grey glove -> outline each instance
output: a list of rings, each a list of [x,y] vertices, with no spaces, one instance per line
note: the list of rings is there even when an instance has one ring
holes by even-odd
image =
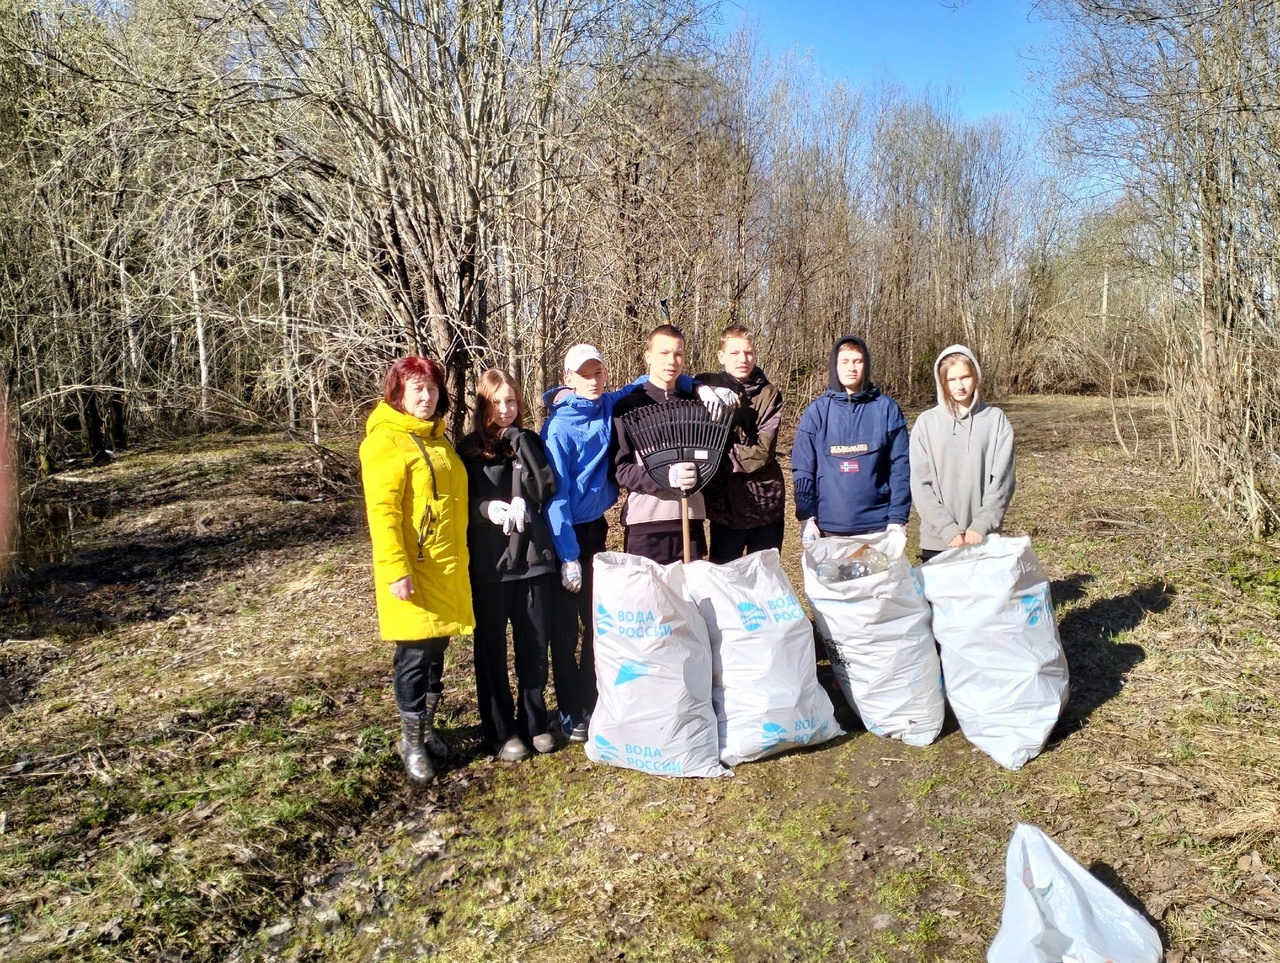
[[[738,407],[739,399],[736,393],[731,388],[715,387],[704,385],[699,385],[696,390],[698,400],[705,406],[709,408],[715,405]]]

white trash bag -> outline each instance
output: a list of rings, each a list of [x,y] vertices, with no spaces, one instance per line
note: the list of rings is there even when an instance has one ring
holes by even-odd
[[[906,535],[896,531],[872,535],[818,538],[803,554],[804,587],[811,604],[818,633],[824,640],[839,686],[870,732],[920,747],[932,743],[941,732],[945,707],[941,686],[941,671],[930,623],[930,611],[914,572],[905,557]],[[846,557],[866,544],[884,554],[890,563],[885,571],[827,585],[818,576],[818,567],[827,560]]]
[[[933,631],[940,647],[947,697],[966,738],[1004,767],[1017,771],[1042,750],[1067,701],[1069,688],[1068,667],[1053,613],[1048,579],[1037,561],[1028,537],[1008,538],[992,534],[982,544],[948,550],[919,569],[926,597],[933,607]]]
[[[1088,872],[1038,828],[1025,824],[1017,825],[1006,855],[1006,891],[1000,928],[987,953],[987,963],[1160,963],[1163,949],[1156,928]]]
[[[722,565],[699,561],[685,566],[686,590],[707,625],[713,653],[713,703],[718,723],[721,761],[730,766],[756,760],[794,747],[820,743],[841,734],[830,699],[817,681],[812,628],[781,565],[777,549],[768,549]]]
[[[732,774],[720,765],[715,714],[712,707],[712,656],[707,630],[695,606],[684,598],[684,565],[678,562],[665,567],[636,555],[606,552],[595,555],[593,597],[596,673],[599,697],[590,722],[586,754],[592,761],[667,776],[704,777]]]

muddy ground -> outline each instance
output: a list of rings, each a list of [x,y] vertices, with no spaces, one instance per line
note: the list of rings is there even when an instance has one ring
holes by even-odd
[[[399,777],[388,648],[376,638],[364,523],[351,469],[354,438],[319,465],[309,450],[278,437],[220,435],[128,453],[107,467],[67,471],[42,483],[37,494],[52,530],[33,567],[10,576],[0,597],[0,959],[261,960],[981,960],[1000,922],[1005,847],[1017,822],[1036,824],[1157,926],[1171,962],[1280,959],[1280,744],[1276,677],[1280,576],[1276,545],[1252,543],[1190,496],[1184,472],[1163,460],[1161,410],[1145,399],[1131,407],[1139,451],[1129,458],[1115,442],[1106,401],[1031,397],[1004,404],[1017,432],[1019,487],[1007,529],[1029,535],[1047,572],[1072,675],[1072,699],[1043,756],[1010,773],[968,744],[951,719],[937,743],[922,749],[882,740],[851,723],[849,734],[821,746],[737,768],[732,779],[670,780],[592,765],[576,745],[512,766],[481,754],[468,645],[450,646],[442,730],[454,750],[432,787],[414,792]],[[792,530],[784,557],[798,587],[798,534]]]

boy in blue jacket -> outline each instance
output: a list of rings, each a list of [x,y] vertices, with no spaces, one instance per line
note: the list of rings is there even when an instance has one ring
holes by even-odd
[[[798,426],[791,455],[797,518],[802,523],[802,540],[805,545],[824,535],[860,535],[896,527],[905,529],[911,505],[909,435],[901,407],[871,382],[869,353],[865,341],[852,335],[837,339],[830,354],[829,388],[805,409]]]
[[[547,457],[558,484],[546,510],[555,549],[561,562],[560,588],[553,590],[550,633],[553,678],[565,736],[575,743],[587,741],[586,716],[594,706],[596,694],[592,632],[592,558],[605,548],[608,526],[603,514],[616,502],[620,491],[610,472],[609,448],[614,404],[632,388],[605,394],[608,373],[600,353],[593,345],[579,344],[569,349],[564,360],[564,386],[550,389],[542,398],[550,413],[541,430]]]
[[[565,385],[547,390],[542,398],[550,414],[540,429],[548,460],[558,487],[545,509],[554,546],[561,563],[560,585],[552,590],[550,641],[553,680],[564,733],[571,742],[587,741],[587,719],[596,702],[592,609],[592,559],[605,548],[608,525],[603,515],[616,503],[620,491],[611,469],[610,446],[615,403],[648,380],[646,375],[617,392],[603,392],[609,375],[599,350],[591,344],[575,344],[566,354],[564,364]],[[681,375],[681,388],[692,391],[695,383]]]

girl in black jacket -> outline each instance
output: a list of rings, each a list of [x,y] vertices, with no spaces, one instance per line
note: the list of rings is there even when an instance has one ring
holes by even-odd
[[[473,432],[460,441],[457,451],[467,470],[469,511],[467,535],[475,622],[474,659],[482,732],[491,750],[504,760],[515,761],[526,757],[531,749],[549,753],[556,745],[548,731],[544,691],[548,677],[548,621],[551,587],[559,570],[543,508],[556,489],[538,434],[523,428],[523,397],[517,381],[505,371],[493,368],[481,374],[477,387]],[[513,702],[508,674],[506,638],[510,622],[519,699]]]

